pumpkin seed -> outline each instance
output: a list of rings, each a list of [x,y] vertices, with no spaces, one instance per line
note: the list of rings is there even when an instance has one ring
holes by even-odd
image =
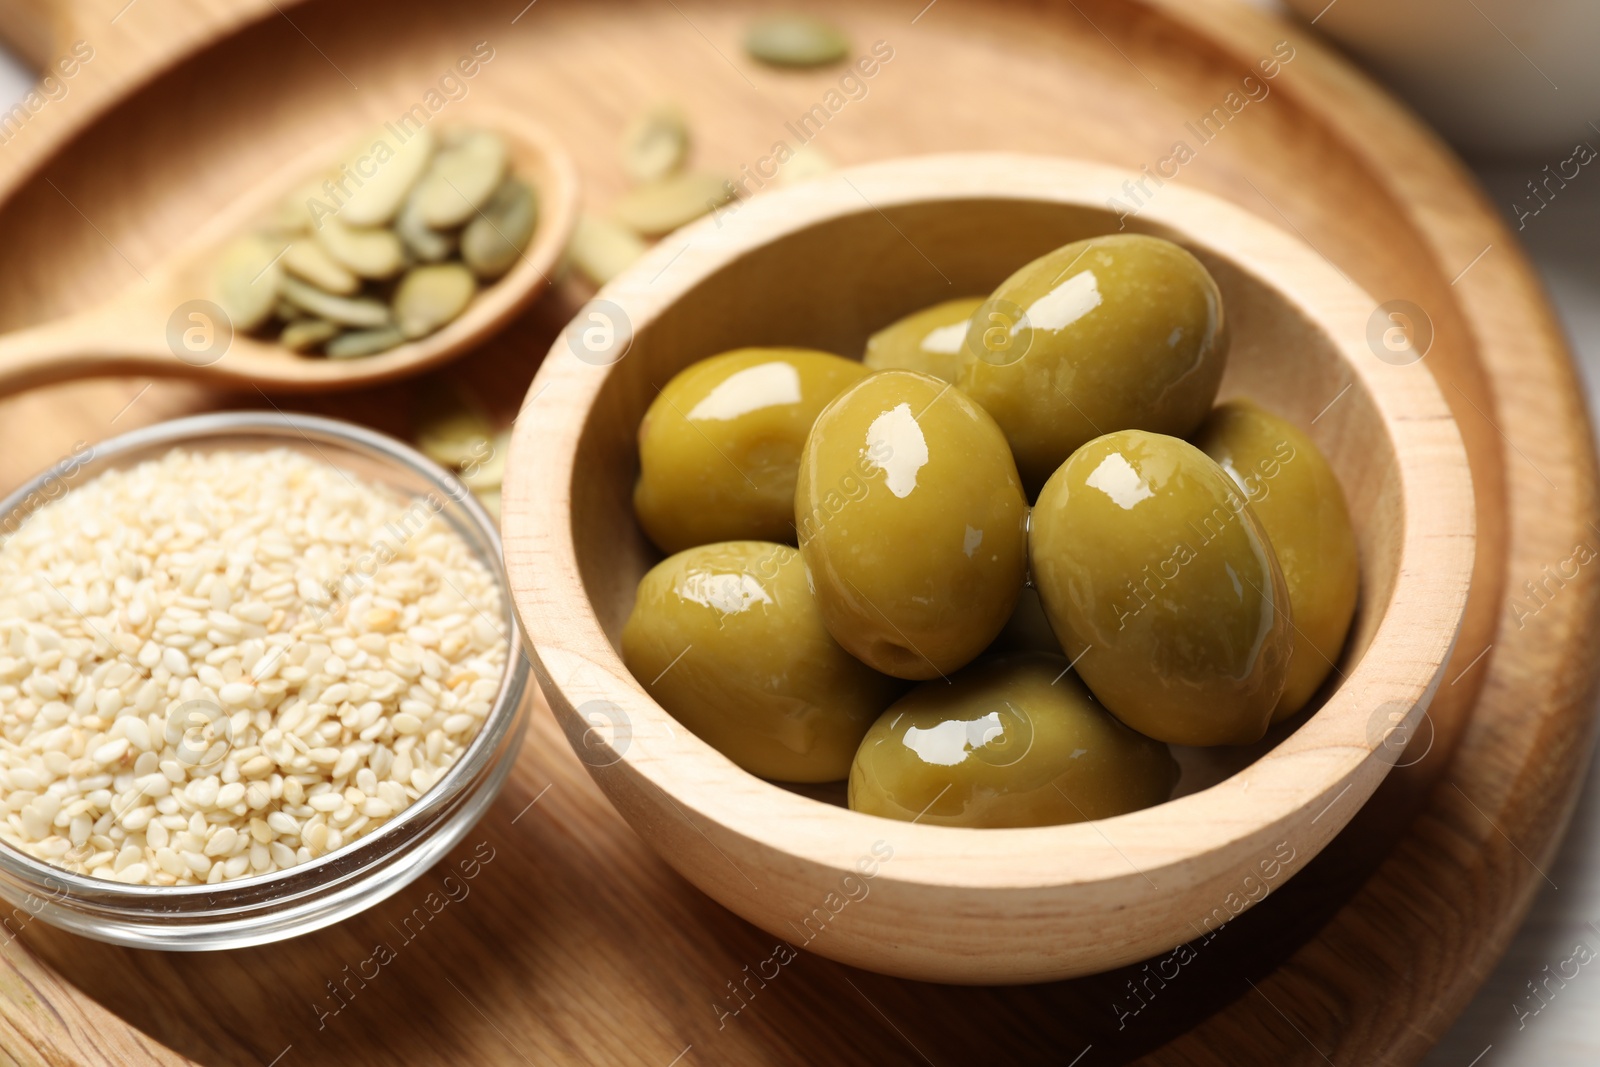
[[[644,254],[647,248],[644,242],[632,232],[608,220],[585,214],[579,217],[568,251],[572,264],[596,285],[603,286]]]
[[[492,281],[504,275],[522,253],[534,230],[537,219],[537,199],[534,190],[526,183],[515,177],[509,177],[501,184],[479,215],[470,222],[462,233],[460,244],[461,259],[484,281]]]
[[[386,224],[393,218],[432,160],[435,146],[434,135],[423,127],[402,142],[386,129],[376,130],[363,147],[357,149],[343,168],[352,183],[361,182],[338,208],[338,216],[350,227],[368,227]]]
[[[745,38],[745,48],[753,58],[770,65],[782,67],[813,67],[834,63],[845,58],[850,52],[850,41],[838,28],[822,20],[802,14],[784,14],[761,18],[750,25]]]
[[[625,194],[613,205],[612,218],[643,236],[661,236],[712,211],[734,198],[731,182],[705,173],[690,172],[637,188]]]
[[[338,335],[341,329],[337,324],[320,319],[306,318],[292,321],[285,327],[280,335],[279,343],[292,351],[305,352],[314,349]]]
[[[495,431],[490,450],[487,454],[464,465],[460,475],[462,482],[475,491],[497,490],[502,485],[511,435],[511,426]]]
[[[384,229],[356,229],[347,226],[336,217],[329,217],[322,220],[321,228],[316,231],[316,237],[322,247],[339,265],[364,278],[385,279],[392,277],[401,270],[405,263],[405,252],[400,240],[392,231]]]
[[[323,353],[330,359],[344,359],[368,356],[392,349],[405,342],[405,338],[397,328],[389,326],[375,329],[346,332],[326,343]]]
[[[653,107],[634,119],[625,129],[622,140],[622,161],[624,170],[630,180],[640,185],[655,182],[681,171],[687,156],[689,147],[689,131],[683,113],[674,105],[662,104]]]
[[[508,166],[508,150],[504,141],[493,133],[474,131],[464,138],[458,146],[441,151],[418,183],[414,195],[421,220],[433,229],[450,229],[464,224],[477,213],[501,184]]]
[[[300,311],[345,326],[369,329],[392,325],[389,308],[380,302],[370,298],[349,298],[330,294],[291,277],[284,277],[280,283],[279,291],[286,300]]]
[[[486,490],[474,490],[475,495],[486,510],[497,523],[501,522],[502,514],[502,491],[498,488]]]
[[[302,238],[294,241],[283,255],[281,264],[291,274],[326,292],[336,295],[347,296],[356,292],[360,287],[360,278],[333,259],[321,244],[311,239]]]
[[[218,300],[236,330],[247,331],[257,329],[269,321],[278,302],[278,290],[282,275],[282,268],[278,258],[283,247],[259,236],[249,236],[232,241],[221,253],[216,272],[215,283]]]
[[[420,215],[415,197],[411,197],[401,210],[394,223],[395,231],[409,252],[418,260],[428,263],[438,262],[448,258],[457,248],[456,234],[437,232],[428,227]]]
[[[313,225],[313,203],[327,205],[327,195],[320,178],[306,182],[283,200],[274,210],[266,225],[269,230],[286,235],[295,235],[307,232]]]
[[[835,169],[835,164],[827,155],[813,145],[807,144],[802,146],[792,154],[788,160],[781,164],[778,176],[780,183],[790,185],[802,182],[829,172]]]
[[[402,333],[409,339],[416,339],[432,333],[457,318],[467,306],[477,289],[477,282],[472,272],[458,262],[414,267],[400,280],[393,301],[396,320]]]
[[[429,388],[421,394],[422,406],[416,417],[416,443],[419,450],[436,462],[451,469],[459,469],[485,460],[494,450],[494,430],[487,413],[477,399],[457,386],[448,385],[444,388]]]

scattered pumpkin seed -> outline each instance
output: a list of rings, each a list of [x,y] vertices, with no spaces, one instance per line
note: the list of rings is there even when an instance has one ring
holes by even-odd
[[[461,258],[474,273],[486,281],[498,279],[510,269],[527,245],[537,222],[537,199],[534,190],[520,179],[513,176],[505,179],[476,218],[469,222],[462,234],[460,245]]]
[[[635,118],[624,131],[622,139],[622,160],[624,171],[632,182],[639,184],[653,183],[679,172],[683,167],[688,153],[690,137],[686,120],[680,109],[671,104],[658,104]]]
[[[432,229],[450,229],[461,225],[473,218],[500,185],[508,167],[508,151],[504,140],[495,134],[475,130],[465,137],[458,146],[441,151],[418,183],[414,195],[421,220]]]
[[[584,214],[579,217],[568,251],[572,264],[596,285],[603,286],[644,254],[648,247],[635,233],[606,219]]]
[[[232,241],[222,252],[218,262],[215,281],[218,301],[236,329],[246,331],[257,329],[270,319],[278,302],[278,289],[282,274],[281,264],[277,260],[282,247],[262,237],[252,235]]]
[[[291,304],[302,312],[345,326],[367,329],[374,329],[392,324],[389,308],[377,300],[365,297],[352,298],[333,295],[290,277],[284,277],[280,284],[280,294]]]
[[[392,231],[386,229],[368,228],[358,229],[349,227],[335,216],[324,218],[315,238],[333,260],[346,269],[363,278],[383,280],[392,277],[400,271],[405,263],[405,252],[400,240]]]
[[[497,523],[501,522],[502,514],[502,493],[500,488],[485,490],[474,490],[475,495],[486,510]]]
[[[799,183],[829,172],[835,169],[835,164],[823,151],[812,144],[801,145],[780,167],[778,177],[781,184],[790,185]]]
[[[690,172],[671,177],[653,184],[636,188],[626,193],[613,205],[612,214],[614,220],[644,236],[662,236],[710,212],[734,199],[731,182],[706,173]]]
[[[345,172],[352,175],[352,182],[361,181],[336,213],[348,226],[365,227],[384,225],[391,221],[433,158],[435,145],[434,135],[424,126],[402,142],[385,128],[375,131],[363,146],[358,146],[345,166]],[[363,170],[375,171],[371,177],[364,175]]]
[[[758,61],[778,67],[812,67],[832,64],[845,58],[850,52],[849,40],[840,29],[824,21],[804,14],[782,14],[759,18],[748,27],[744,43],[747,52]]]
[[[338,335],[341,328],[336,324],[322,319],[306,318],[289,322],[280,335],[279,343],[294,352],[305,352],[314,349]]]
[[[342,359],[364,357],[392,349],[405,342],[406,338],[393,325],[369,330],[352,331],[344,333],[326,343],[323,353],[330,359]]]
[[[428,388],[420,393],[421,407],[417,414],[415,439],[418,449],[436,462],[451,469],[459,469],[474,463],[481,463],[494,450],[494,430],[488,414],[476,398],[457,385],[449,384],[444,388]]]
[[[360,287],[360,279],[332,258],[323,246],[314,239],[301,238],[294,241],[283,255],[282,264],[288,273],[328,293],[343,296],[354,294]]]
[[[508,426],[494,432],[490,451],[483,458],[474,460],[463,466],[460,476],[464,484],[475,491],[497,490],[502,485],[512,429]]]
[[[397,286],[393,301],[396,320],[401,331],[408,339],[416,339],[432,333],[457,318],[470,302],[477,288],[477,282],[472,272],[458,262],[417,266],[408,271]]]

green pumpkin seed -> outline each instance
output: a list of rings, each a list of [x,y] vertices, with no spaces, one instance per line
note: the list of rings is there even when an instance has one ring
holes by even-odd
[[[288,273],[328,293],[343,296],[353,295],[360,287],[360,278],[334,260],[322,245],[312,239],[302,238],[294,241],[283,255],[281,262]]]
[[[745,48],[752,57],[766,64],[782,67],[813,67],[839,62],[850,53],[849,39],[837,27],[814,17],[798,14],[785,14],[762,18],[751,24],[745,38]]]
[[[350,298],[332,295],[291,277],[283,277],[278,290],[287,301],[302,312],[345,326],[368,329],[393,325],[389,308],[379,301],[368,298]]]
[[[369,227],[387,224],[395,217],[406,198],[428,167],[434,155],[435,140],[428,128],[422,128],[403,141],[387,129],[377,130],[351,153],[343,171],[352,192],[336,210],[342,222],[353,227]]]
[[[537,219],[537,199],[534,190],[526,183],[515,177],[508,177],[499,187],[479,215],[470,222],[462,233],[460,247],[462,259],[475,274],[486,281],[498,279],[510,269],[530,241]]]
[[[421,217],[415,197],[411,197],[401,211],[394,222],[394,229],[406,248],[416,259],[426,263],[433,263],[443,261],[454,253],[457,247],[457,236],[452,233],[440,233],[428,227]]]
[[[433,333],[459,316],[470,302],[477,289],[477,282],[471,271],[458,262],[414,267],[401,280],[395,292],[393,301],[396,320],[401,331],[408,339],[415,339]]]
[[[512,430],[509,426],[495,432],[489,452],[484,456],[464,464],[460,473],[462,482],[475,491],[497,490],[502,485]]]
[[[792,154],[788,160],[781,164],[778,176],[780,183],[790,185],[802,182],[829,172],[835,169],[835,164],[826,154],[810,143],[802,146]]]
[[[573,266],[596,285],[603,286],[644,254],[648,247],[636,234],[608,220],[585,214],[578,219],[568,251]]]
[[[439,152],[415,189],[416,208],[424,224],[434,229],[449,229],[458,227],[474,217],[500,185],[506,173],[508,162],[508,149],[502,138],[490,133],[473,130],[457,146]]]
[[[459,469],[484,462],[494,451],[494,430],[488,415],[477,399],[460,388],[453,386],[427,389],[420,394],[421,407],[415,422],[417,448],[430,458],[448,468]]]
[[[303,352],[313,350],[338,335],[341,329],[337,324],[319,319],[306,318],[292,321],[284,328],[279,338],[279,343],[292,351]]]
[[[614,220],[644,236],[662,236],[704,215],[729,202],[733,197],[732,183],[708,174],[691,172],[675,176],[654,184],[639,187],[623,195],[613,206],[612,215]]]
[[[325,343],[324,354],[330,359],[344,359],[364,357],[390,350],[404,343],[405,339],[398,329],[390,326],[375,329],[347,332]]]
[[[398,273],[405,264],[405,251],[399,238],[388,229],[357,229],[348,227],[336,217],[323,218],[321,228],[316,231],[316,238],[328,255],[342,267],[364,278],[387,279]]]
[[[219,256],[215,279],[217,299],[236,330],[247,331],[258,329],[271,319],[278,302],[278,290],[283,274],[279,257],[282,247],[262,237],[253,235],[232,241]]]
[[[688,154],[690,139],[686,121],[681,111],[674,105],[657,105],[634,119],[625,130],[622,139],[622,165],[629,179],[638,184],[657,182],[681,170]]]

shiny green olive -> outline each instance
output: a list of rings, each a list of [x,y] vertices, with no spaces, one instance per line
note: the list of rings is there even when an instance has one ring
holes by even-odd
[[[1285,688],[1274,713],[1274,721],[1280,721],[1304,707],[1337,661],[1354,613],[1359,586],[1358,552],[1347,506],[1338,479],[1314,443],[1293,424],[1244,400],[1218,406],[1202,425],[1194,443],[1221,466],[1244,491],[1275,552],[1285,580],[1295,628],[1294,647]]]
[[[986,298],[980,296],[949,300],[904,317],[872,335],[867,342],[863,362],[871,370],[908,369],[931,375],[945,381],[954,382],[961,367],[963,345],[972,316]]]
[[[860,363],[820,351],[789,348],[743,348],[698,361],[672,378],[651,404],[639,428],[640,475],[634,493],[635,512],[648,537],[665,553],[724,540],[751,539],[793,542],[793,506],[796,471],[805,439],[818,412],[842,390],[868,373]]]
[[[1031,517],[1030,554],[1033,576],[1052,627],[1096,698],[1125,723],[1152,738],[1184,745],[1245,744],[1261,738],[1285,685],[1293,634],[1286,583],[1264,530],[1228,475],[1199,449],[1177,438],[1131,429],[1097,438],[1079,449],[1046,483]]]
[[[925,682],[891,706],[874,723],[860,746],[850,771],[848,800],[852,810],[903,820],[964,827],[1028,827],[1104,819],[1161,803],[1170,797],[1180,770],[1166,745],[1130,730],[1097,704],[1060,655],[1023,653],[982,659],[949,679]]]
[[[1069,244],[1028,264],[1006,279],[974,317],[964,347],[964,364],[956,383],[992,414],[1007,436],[1028,491],[1036,490],[1080,445],[1101,434],[1133,427],[1182,437],[1196,428],[1213,404],[1226,362],[1228,334],[1218,286],[1201,263],[1181,247],[1159,238],[1133,234],[1104,236]]]
[[[874,373],[841,393],[817,418],[802,459],[794,504],[801,551],[814,576],[818,602],[829,632],[853,655],[886,674],[918,680],[949,674],[978,656],[1000,631],[1012,611],[1026,575],[1026,505],[1014,463],[999,428],[983,410],[956,387],[915,371],[893,370]]]
[[[623,662],[654,699],[679,722],[744,769],[762,777],[793,782],[825,782],[843,779],[865,730],[903,687],[846,654],[824,628],[804,562],[794,548],[774,543],[747,541],[699,546],[672,556],[652,568],[640,582],[635,605],[622,633]]]

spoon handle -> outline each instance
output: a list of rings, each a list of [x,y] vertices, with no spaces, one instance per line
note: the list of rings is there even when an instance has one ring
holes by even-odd
[[[39,386],[82,378],[136,374],[165,377],[194,375],[199,364],[178,358],[166,343],[160,323],[149,321],[152,315],[124,304],[94,310],[0,335],[0,398]]]

